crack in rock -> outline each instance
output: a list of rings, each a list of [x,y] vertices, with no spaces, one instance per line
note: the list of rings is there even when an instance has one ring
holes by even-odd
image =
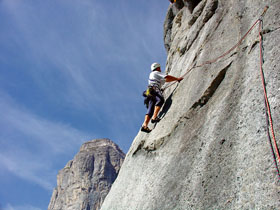
[[[192,26],[196,21],[201,14],[206,4],[206,1],[204,1],[200,3],[194,10],[191,18],[188,23],[189,26]]]
[[[199,34],[205,25],[210,19],[213,15],[214,17],[215,12],[218,7],[218,0],[211,0],[209,4],[205,4],[207,5],[203,7],[205,7],[204,10],[201,15],[202,15],[202,20],[198,26],[197,27],[196,33],[191,34],[191,36],[187,42],[185,46],[184,48],[183,46],[184,52],[189,50],[199,35]]]
[[[164,140],[165,138],[170,136],[170,134],[168,134],[168,135],[155,140],[149,144],[145,146],[145,140],[142,140],[139,144],[136,149],[132,154],[133,157],[138,151],[143,150],[147,152],[147,153],[152,152],[157,150],[164,144],[165,140]]]
[[[206,13],[203,19],[203,23],[209,22],[207,21],[214,15],[216,10],[218,6],[218,0],[212,0],[206,7],[205,9]]]
[[[185,0],[185,4],[188,9],[192,14],[195,9],[199,4],[202,0]],[[206,2],[205,0],[204,2]]]
[[[226,67],[221,70],[206,90],[202,96],[198,101],[194,103],[190,110],[194,110],[195,108],[200,107],[200,108],[207,104],[207,103],[214,94],[224,79],[227,71],[230,66],[231,66],[232,62],[230,62]],[[145,146],[145,140],[140,141],[140,142],[135,150],[132,154],[132,156],[133,156],[141,150],[143,150],[149,153],[158,150],[165,142],[166,144],[166,138],[168,139],[173,132],[179,125],[182,121],[184,119],[180,118],[171,131],[165,136],[155,140],[149,144]],[[185,119],[189,119],[189,117],[184,117]]]
[[[202,96],[198,101],[193,104],[192,108],[194,109],[198,107],[200,107],[200,108],[207,104],[207,103],[214,94],[225,77],[227,69],[231,66],[232,62],[231,63],[227,65],[224,69],[222,69],[206,90]]]
[[[136,153],[142,149],[145,143],[145,140],[142,140],[139,144],[136,149],[132,154],[133,157]]]

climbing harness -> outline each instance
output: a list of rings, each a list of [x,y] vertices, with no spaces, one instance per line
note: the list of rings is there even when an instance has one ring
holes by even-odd
[[[258,23],[259,25],[259,37],[260,59],[260,71],[262,83],[264,94],[264,98],[266,111],[267,133],[271,149],[279,180],[280,180],[280,174],[279,170],[280,164],[280,155],[279,150],[275,136],[271,111],[267,95],[266,86],[263,69],[263,45],[262,34],[263,18],[268,8],[268,6],[267,5],[264,9],[263,13],[261,15],[258,20],[256,20],[249,30],[248,30],[234,46],[224,53],[216,58],[211,60],[209,60],[199,65],[195,65],[187,70],[182,76],[183,77],[187,76],[193,69],[205,66],[205,65],[214,63],[216,62],[227,55],[236,48],[241,45],[242,42]],[[175,82],[174,82],[169,85],[165,86],[164,89],[165,90],[175,84],[177,83]],[[271,136],[272,134],[273,144],[270,135],[269,128],[270,126]]]

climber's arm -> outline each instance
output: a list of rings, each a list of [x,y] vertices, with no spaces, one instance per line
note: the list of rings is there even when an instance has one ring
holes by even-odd
[[[169,75],[168,74],[165,78],[166,82],[178,81],[179,83],[182,79],[183,81],[183,77],[179,77],[179,78]]]

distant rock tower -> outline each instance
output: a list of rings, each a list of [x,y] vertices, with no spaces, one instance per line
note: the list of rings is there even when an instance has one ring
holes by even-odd
[[[124,159],[125,155],[116,144],[108,139],[97,139],[85,143],[81,146],[80,150],[73,160],[69,161],[63,169],[58,173],[57,180],[57,186],[54,190],[48,209],[49,210],[99,210],[104,200],[117,176]]]

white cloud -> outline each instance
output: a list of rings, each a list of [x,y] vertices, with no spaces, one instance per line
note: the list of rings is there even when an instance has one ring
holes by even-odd
[[[3,34],[5,44],[14,42],[15,48],[24,61],[30,62],[30,66],[19,66],[29,80],[36,83],[40,93],[53,101],[57,100],[63,104],[63,108],[78,108],[92,116],[95,111],[99,121],[106,120],[106,131],[112,131],[109,135],[127,138],[125,130],[134,130],[136,119],[139,119],[139,108],[135,108],[140,98],[142,106],[141,86],[145,87],[150,63],[156,61],[161,62],[163,46],[161,26],[155,14],[158,15],[160,1],[150,1],[148,10],[144,11],[133,6],[137,0],[129,2],[125,1],[105,3],[101,1],[80,0],[61,1],[1,0],[0,7],[6,7],[7,20],[16,33]],[[53,164],[60,155],[73,154],[83,141],[91,139],[88,134],[74,128],[69,124],[62,122],[49,120],[35,114],[0,92],[0,159],[0,165],[6,170],[24,179],[34,182],[48,190],[52,184],[48,175],[56,173]],[[115,4],[117,8],[113,8],[111,4]],[[48,108],[47,104],[41,107]],[[130,138],[126,143],[131,143]],[[15,62],[12,58],[9,62]],[[13,83],[13,77],[9,78]]]
[[[34,144],[42,144],[42,147],[48,148],[54,153],[63,153],[67,151],[72,148],[72,145],[77,145],[84,141],[89,135],[82,132],[70,126],[70,125],[59,122],[55,122],[47,120],[30,112],[30,111],[14,103],[11,98],[4,94],[0,94],[1,96],[0,101],[0,105],[1,115],[0,122],[4,127],[9,128],[3,133],[10,132],[17,133],[29,138]]]
[[[16,206],[10,205],[12,204],[7,204],[4,208],[3,210],[41,210],[41,209],[30,205]]]
[[[101,6],[99,2],[85,1],[82,5],[77,1],[71,1],[66,4],[56,4],[67,12],[57,14],[58,9],[51,14],[42,12],[36,4],[24,3],[21,1],[12,0],[11,2],[7,1],[13,23],[18,29],[21,39],[18,43],[25,50],[29,50],[28,54],[33,63],[37,63],[37,67],[27,69],[32,75],[41,87],[45,85],[47,91],[53,83],[41,79],[42,75],[48,74],[61,76],[64,84],[61,90],[58,89],[56,93],[60,97],[65,97],[69,104],[73,104],[79,107],[88,107],[88,104],[95,104],[104,105],[100,100],[100,93],[106,93],[111,90],[106,88],[102,81],[106,84],[107,77],[111,77],[105,73],[114,71],[125,72],[126,82],[132,85],[141,84],[138,76],[143,79],[142,72],[145,66],[141,61],[150,59],[155,60],[159,51],[156,46],[161,46],[163,41],[158,39],[162,26],[157,23],[155,18],[143,19],[143,15],[139,12],[130,9],[132,3],[127,3],[123,1],[115,3],[116,9],[109,5],[107,7]],[[49,9],[57,5],[48,3],[39,3],[40,8],[45,7]],[[153,9],[149,9],[146,13],[145,18],[151,17],[151,14],[155,13]],[[53,64],[53,68],[46,69],[45,63]],[[142,64],[141,71],[132,71]],[[122,79],[116,73],[115,81]],[[107,82],[107,86],[112,88],[113,84]],[[57,17],[55,22],[52,16]],[[77,4],[79,9],[75,10]],[[73,9],[68,4],[72,4]],[[113,70],[110,66],[114,66]]]
[[[88,65],[93,63],[100,55],[96,50],[89,53],[89,47],[91,42],[95,44],[101,41],[94,38],[94,33],[103,36],[95,27],[89,27],[88,23],[92,26],[97,22],[96,17],[96,8],[91,1],[83,1],[83,3],[76,1],[72,1],[65,3],[56,1],[56,3],[45,2],[39,1],[35,3],[32,1],[5,0],[1,6],[4,6],[9,17],[10,24],[14,29],[11,33],[3,36],[7,36],[8,43],[14,43],[21,54],[19,56],[24,56],[24,59],[33,64],[29,67],[25,66],[24,71],[32,77],[39,87],[47,91],[51,89],[57,77],[61,77],[63,83],[57,90],[55,95],[59,97],[64,97],[68,99],[68,103],[78,106],[86,105],[91,102],[96,102],[99,98],[94,83],[101,80],[93,76],[102,70],[97,68],[89,70]],[[75,6],[69,6],[75,2]],[[102,24],[97,24],[102,27]],[[96,30],[88,29],[92,28]],[[48,76],[46,81],[46,75]]]
[[[53,173],[49,173],[51,169],[49,167],[46,171],[46,167],[44,161],[40,161],[41,158],[36,158],[35,156],[31,157],[32,156],[26,157],[21,157],[16,155],[8,154],[0,154],[0,159],[1,157],[0,164],[2,170],[6,170],[23,179],[36,184],[49,191],[53,190],[54,186],[54,182],[51,178],[57,173],[53,169]],[[17,151],[12,151],[15,152],[19,152]]]
[[[66,155],[74,155],[83,142],[90,139],[89,135],[62,123],[49,121],[33,114],[29,111],[16,105],[9,96],[0,93],[0,129],[1,127],[0,140],[1,147],[0,150],[0,164],[2,172],[7,171],[19,177],[37,184],[48,190],[52,190],[54,183],[53,177],[55,177],[58,169],[53,165],[57,162],[57,158]]]

